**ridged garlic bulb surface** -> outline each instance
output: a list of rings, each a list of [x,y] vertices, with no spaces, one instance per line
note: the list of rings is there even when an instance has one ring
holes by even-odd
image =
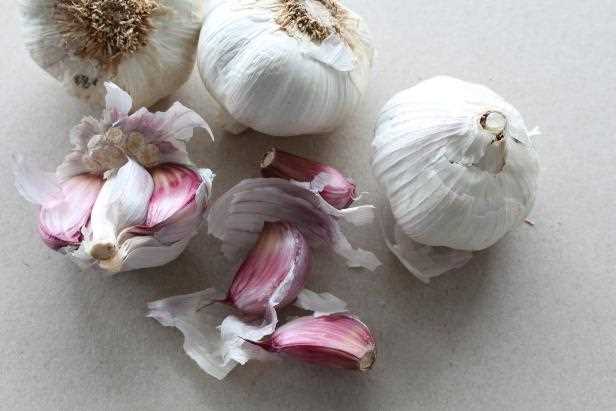
[[[441,246],[468,251],[482,250],[494,244],[508,232],[526,219],[534,203],[539,169],[538,158],[531,141],[533,132],[529,132],[520,113],[502,98],[486,87],[447,77],[435,77],[398,94],[386,104],[379,116],[373,147],[373,171],[386,193],[398,228],[413,241],[430,246]]]
[[[335,130],[356,109],[367,86],[373,54],[370,37],[362,19],[337,0],[230,0],[217,2],[207,12],[199,42],[198,65],[201,76],[208,90],[223,108],[226,119],[225,129],[237,133],[249,128],[274,136],[288,136],[326,133]]]
[[[202,17],[201,1],[197,0],[23,0],[22,13],[26,46],[35,62],[64,85],[69,93],[99,106],[104,106],[105,91],[104,83],[111,80],[132,96],[136,107],[148,107],[177,90],[189,77],[194,66],[198,38]]]

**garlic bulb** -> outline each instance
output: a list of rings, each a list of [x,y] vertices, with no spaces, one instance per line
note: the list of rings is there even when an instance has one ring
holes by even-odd
[[[41,172],[20,159],[16,161],[15,173],[17,189],[27,200],[40,206],[39,231],[43,240],[49,247],[69,255],[80,265],[111,273],[163,265],[177,258],[186,247],[204,217],[206,202],[210,194],[213,174],[209,169],[195,169],[186,152],[186,143],[192,136],[193,128],[199,127],[209,129],[203,118],[177,102],[166,112],[151,113],[144,108],[128,116],[132,103],[130,96],[113,84],[107,83],[107,106],[100,121],[88,116],[70,132],[74,148],[54,174]]]
[[[471,252],[488,248],[526,219],[534,203],[539,169],[538,159],[531,140],[534,133],[528,130],[519,112],[502,98],[484,86],[468,83],[448,77],[435,77],[398,94],[385,105],[378,119],[373,146],[373,171],[388,197],[395,223],[394,251],[399,255],[409,252],[407,266],[413,266],[413,257],[437,260],[439,255],[448,260],[444,262],[444,270],[461,265],[468,259],[460,251]],[[441,273],[437,270],[427,274],[415,273],[426,279]],[[409,237],[404,241],[417,242],[416,246],[409,244],[399,247],[403,236]],[[429,250],[424,246],[446,247],[454,250]]]
[[[207,13],[199,41],[198,67],[207,89],[223,108],[226,130],[237,134],[247,128],[275,136],[289,136],[332,132],[355,110],[367,86],[373,54],[370,37],[363,20],[337,0],[229,0],[217,2]]]
[[[177,90],[189,77],[194,66],[198,38],[202,16],[201,2],[197,0],[24,0],[22,9],[25,43],[32,57],[38,65],[61,82],[70,93],[100,106],[104,103],[104,82],[112,81],[128,92],[134,100],[136,107],[149,106]]]

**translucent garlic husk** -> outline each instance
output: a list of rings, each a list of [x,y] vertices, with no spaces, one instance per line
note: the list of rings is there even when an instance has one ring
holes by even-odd
[[[219,379],[223,378],[236,366],[254,357],[259,351],[255,346],[247,345],[245,341],[259,341],[274,332],[278,323],[277,310],[289,305],[295,301],[297,306],[321,315],[345,311],[347,304],[329,294],[318,294],[303,288],[310,269],[311,257],[310,247],[298,229],[286,223],[266,223],[255,246],[239,267],[226,294],[211,289],[188,295],[172,297],[149,304],[149,317],[154,318],[163,325],[178,328],[185,336],[184,350],[207,373]],[[219,309],[221,305],[230,306],[233,311]]]
[[[502,98],[486,87],[447,77],[435,77],[398,94],[389,101],[379,115],[373,145],[373,171],[387,198],[394,224],[386,229],[386,238],[391,249],[413,273],[425,281],[444,272],[462,265],[470,259],[471,253],[491,246],[526,219],[534,204],[539,168],[538,158],[530,138],[537,133],[528,130],[520,113]],[[387,217],[390,210],[383,210],[383,214]]]
[[[56,79],[61,82],[69,93],[96,105],[103,105],[105,94],[104,83],[111,80],[131,95],[136,107],[148,107],[177,90],[189,77],[193,69],[196,56],[197,42],[203,15],[201,1],[195,0],[23,0],[22,5],[22,18],[26,46],[35,62]]]
[[[198,65],[201,76],[208,90],[221,106],[224,127],[234,134],[249,128],[274,136],[289,136],[327,133],[336,129],[356,109],[368,84],[373,55],[370,36],[363,20],[337,0],[231,0],[214,2],[207,12],[199,42]]]
[[[15,163],[15,180],[17,188],[25,199],[39,206],[39,231],[44,242],[51,248],[66,254],[82,267],[111,274],[143,268],[161,266],[177,258],[183,251],[203,221],[214,176],[210,169],[197,169],[186,153],[186,144],[192,136],[194,128],[210,129],[201,117],[179,103],[175,103],[167,112],[151,113],[143,108],[129,116],[132,105],[131,97],[112,83],[107,83],[106,108],[101,119],[87,117],[71,131],[72,150],[54,173],[44,173],[19,157]]]

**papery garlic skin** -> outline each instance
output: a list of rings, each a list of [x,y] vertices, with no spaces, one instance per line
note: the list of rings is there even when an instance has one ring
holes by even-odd
[[[276,149],[272,149],[265,156],[261,164],[261,173],[263,177],[270,178],[279,178],[304,183],[306,187],[320,195],[326,201],[337,209],[344,209],[350,207],[353,203],[359,197],[356,184],[350,179],[346,177],[338,170],[328,165],[323,164]]]
[[[413,241],[430,246],[441,246],[464,251],[482,250],[492,245],[525,220],[534,204],[539,168],[538,158],[531,141],[532,132],[528,130],[519,112],[499,96],[484,86],[468,83],[448,77],[435,77],[400,93],[387,103],[379,115],[373,145],[373,171],[388,198],[398,228]]]
[[[354,267],[363,267],[373,271],[382,264],[374,254],[365,250],[353,248],[343,233],[340,224],[342,220],[357,226],[370,224],[374,219],[374,205],[362,206],[339,210],[328,203],[319,195],[308,189],[290,181],[275,178],[245,179],[223,195],[212,205],[208,217],[208,232],[222,241],[223,253],[230,259],[235,259],[255,244],[264,224],[268,222],[285,222],[294,225],[312,246],[317,247],[323,245],[330,247],[335,253],[346,259],[348,265]]]
[[[23,0],[22,5],[22,18],[26,46],[35,62],[51,75],[62,83],[69,93],[97,105],[103,105],[105,93],[104,82],[112,81],[128,92],[133,98],[137,107],[148,107],[177,90],[189,77],[194,66],[198,38],[202,17],[201,1],[194,0]]]
[[[167,112],[151,113],[143,108],[129,116],[132,101],[129,95],[112,83],[106,83],[106,107],[100,120],[87,117],[70,132],[73,149],[54,173],[44,173],[17,157],[15,164],[16,187],[25,199],[40,206],[39,229],[42,239],[49,247],[67,254],[82,267],[113,274],[137,269],[161,266],[175,259],[183,252],[203,221],[214,176],[210,169],[195,169],[186,151],[186,143],[192,136],[194,128],[210,129],[200,116],[176,102]]]
[[[198,67],[206,88],[222,107],[227,131],[238,133],[247,128],[275,136],[289,136],[327,133],[336,129],[356,109],[368,84],[373,55],[370,36],[363,20],[336,0],[231,0],[217,2],[208,10],[199,40]],[[309,24],[298,24],[298,10],[303,11],[305,20],[316,24],[319,30]]]
[[[268,338],[264,341],[256,343],[261,347],[271,352],[288,355],[303,361],[330,367],[366,371],[372,367],[376,359],[376,344],[375,339],[369,328],[358,319],[347,314],[336,314],[322,317],[303,317],[292,321],[280,327]]]

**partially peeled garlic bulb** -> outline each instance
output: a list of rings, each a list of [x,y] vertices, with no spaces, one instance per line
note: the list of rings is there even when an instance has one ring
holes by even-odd
[[[468,83],[448,77],[435,77],[398,94],[386,104],[379,116],[373,147],[373,170],[389,201],[395,224],[388,234],[390,247],[416,275],[425,280],[461,265],[470,259],[471,253],[491,246],[526,219],[534,204],[539,169],[538,158],[531,141],[534,132],[528,130],[520,113],[502,98],[484,86]]]
[[[112,80],[131,95],[137,107],[147,107],[177,90],[189,77],[194,66],[197,42],[202,16],[201,2],[196,0],[24,0],[22,9],[26,45],[36,63],[61,82],[70,93],[98,105],[103,105],[105,93],[104,83]]]
[[[136,269],[161,266],[177,258],[187,246],[203,220],[214,176],[210,169],[197,169],[188,156],[185,143],[192,137],[194,127],[210,129],[200,116],[179,103],[175,103],[168,111],[153,113],[143,108],[129,116],[132,105],[131,97],[112,83],[106,83],[106,108],[100,121],[88,116],[71,131],[72,150],[54,173],[45,173],[18,158],[15,165],[16,186],[25,199],[40,206],[39,231],[43,240],[50,248],[65,253],[82,266],[113,274]]]
[[[273,136],[289,136],[332,132],[355,110],[367,86],[373,54],[370,37],[363,20],[337,0],[229,0],[216,3],[207,13],[199,41],[198,64],[201,76],[208,90],[223,108],[225,127],[229,132],[238,133],[248,128]]]

